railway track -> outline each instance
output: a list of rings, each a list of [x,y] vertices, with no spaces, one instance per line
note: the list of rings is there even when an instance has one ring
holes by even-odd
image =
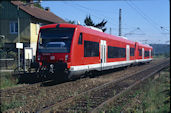
[[[80,94],[75,97],[73,97],[61,102],[48,107],[41,110],[39,112],[43,113],[50,112],[63,113],[70,112],[68,113],[75,112],[90,112],[94,113],[99,111],[98,110],[106,104],[111,102],[117,98],[122,94],[135,86],[141,82],[147,79],[156,73],[160,71],[164,68],[168,66],[169,66],[169,60],[164,62],[163,62],[155,66],[153,66],[147,69],[142,70],[142,71],[132,75],[130,75],[126,77],[121,78],[118,80],[117,81],[115,80],[111,82],[107,83],[95,88],[89,90]]]
[[[103,76],[101,76],[94,78],[85,78],[78,80],[64,83],[60,84],[56,84],[52,86],[43,86],[37,85],[40,83],[25,86],[17,88],[11,88],[6,90],[2,90],[0,91],[1,97],[1,101],[6,101],[6,100],[10,101],[14,98],[15,98],[21,101],[26,101],[24,105],[18,108],[6,110],[9,111],[21,111],[26,112],[24,111],[29,111],[33,112],[38,111],[42,109],[47,108],[50,106],[55,105],[55,103],[60,102],[68,101],[69,99],[72,100],[71,98],[75,98],[78,95],[83,93],[80,92],[86,92],[84,91],[90,90],[99,86],[107,83],[115,79],[115,81],[119,80],[126,76],[127,76],[132,73],[135,73],[142,69],[145,69],[151,66],[153,66],[159,63],[160,62],[162,62],[162,60],[160,61],[153,61],[151,64],[147,65],[146,65],[131,67],[127,69],[115,72],[116,73],[109,73]]]

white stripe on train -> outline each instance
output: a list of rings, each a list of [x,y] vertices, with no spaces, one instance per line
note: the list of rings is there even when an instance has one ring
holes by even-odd
[[[103,65],[103,68],[109,67],[110,69],[120,67],[129,65],[134,63],[147,62],[152,60],[152,58],[148,59],[144,59],[136,60],[123,61],[115,62],[104,63]],[[70,71],[77,71],[86,70],[90,70],[98,68],[101,68],[102,66],[102,64],[101,63],[97,64],[83,65],[75,66],[71,66]]]

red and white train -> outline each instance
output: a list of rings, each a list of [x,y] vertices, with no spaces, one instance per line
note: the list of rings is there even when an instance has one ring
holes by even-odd
[[[61,70],[67,73],[67,77],[70,78],[76,77],[88,72],[95,71],[100,71],[110,69],[127,66],[132,64],[139,63],[150,62],[152,59],[152,52],[153,48],[148,45],[141,44],[138,42],[134,42],[124,38],[107,34],[96,29],[92,27],[87,27],[79,25],[67,24],[52,24],[46,25],[41,27],[40,29],[37,46],[36,59],[42,69],[48,71],[53,72]]]

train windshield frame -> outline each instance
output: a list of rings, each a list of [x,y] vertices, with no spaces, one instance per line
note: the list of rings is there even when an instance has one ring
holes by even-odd
[[[71,44],[74,33],[75,28],[47,28],[45,29],[41,29],[40,31],[38,43],[38,51],[41,53],[69,53],[70,51]]]

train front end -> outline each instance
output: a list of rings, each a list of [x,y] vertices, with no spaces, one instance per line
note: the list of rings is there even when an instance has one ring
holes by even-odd
[[[58,72],[65,72],[67,73],[71,60],[71,55],[70,53],[71,49],[71,45],[74,33],[75,28],[64,27],[60,27],[59,23],[58,25],[49,25],[41,27],[40,30],[37,45],[36,60],[39,64],[39,72],[55,73]]]

